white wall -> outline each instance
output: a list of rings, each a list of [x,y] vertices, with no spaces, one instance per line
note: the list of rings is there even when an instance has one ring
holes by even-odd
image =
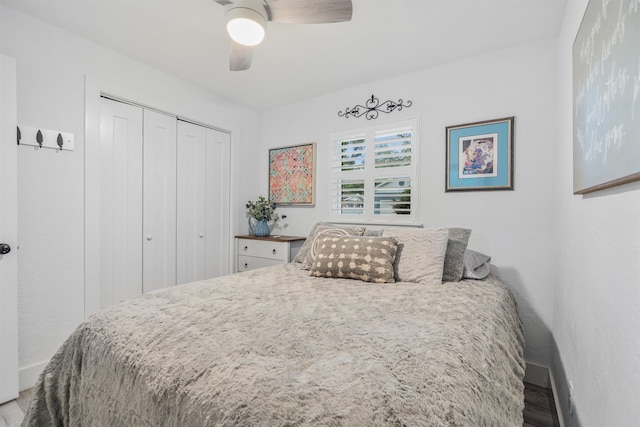
[[[634,183],[582,196],[572,196],[572,45],[587,4],[587,0],[571,0],[568,4],[558,46],[559,81],[558,102],[558,138],[555,163],[556,177],[554,211],[557,220],[555,226],[557,263],[554,270],[557,284],[554,292],[553,331],[555,342],[553,353],[553,367],[558,387],[557,394],[569,425],[598,426],[640,426],[640,406],[637,401],[640,394],[640,183]],[[569,380],[574,385],[575,416],[569,416],[567,389]]]
[[[279,208],[279,212],[289,215],[280,233],[306,235],[314,222],[326,219],[329,214],[329,132],[368,125],[366,118],[339,118],[337,113],[364,101],[373,94],[381,100],[412,100],[412,107],[380,117],[375,123],[413,117],[419,117],[419,139],[421,154],[419,219],[426,226],[461,226],[473,228],[470,247],[490,254],[501,275],[514,289],[525,325],[527,360],[549,366],[553,291],[556,280],[551,271],[551,247],[556,240],[552,233],[551,195],[555,184],[549,154],[555,150],[555,131],[556,47],[555,40],[547,40],[521,47],[353,88],[269,111],[264,114],[261,127],[261,148],[255,169],[262,171],[260,187],[254,196],[267,193],[267,148],[317,141],[317,184],[316,207]],[[515,191],[445,193],[445,126],[503,117],[515,115]]]
[[[24,372],[46,360],[83,317],[83,207],[84,81],[86,75],[133,88],[158,102],[157,106],[233,131],[234,232],[246,232],[243,203],[267,192],[267,148],[313,141],[318,142],[317,207],[278,209],[289,216],[280,232],[305,235],[314,222],[328,217],[328,133],[364,125],[367,120],[338,118],[338,111],[365,101],[372,94],[384,99],[413,101],[413,107],[379,118],[377,122],[419,117],[422,156],[419,216],[425,226],[456,225],[473,228],[470,247],[489,253],[502,276],[514,289],[525,325],[527,361],[553,366],[561,405],[566,405],[566,384],[573,382],[577,415],[565,419],[576,426],[578,417],[583,425],[637,425],[640,408],[635,402],[640,392],[640,188],[639,182],[586,196],[572,196],[571,143],[571,46],[587,0],[570,0],[560,39],[540,42],[428,70],[368,84],[265,112],[261,116],[167,75],[0,5],[0,51],[17,59],[19,124],[74,132],[77,151],[65,153],[21,147],[19,152],[20,324],[20,364]],[[515,115],[515,192],[444,193],[445,126],[501,117]]]
[[[15,58],[17,64],[18,124],[75,133],[75,151],[36,150],[32,147],[19,147],[18,161],[19,261],[19,347],[22,388],[31,385],[43,365],[84,317],[83,274],[83,244],[85,97],[85,76],[110,83],[112,87],[135,88],[135,92],[156,107],[232,131],[232,157],[238,160],[247,150],[245,146],[257,139],[257,113],[226,101],[206,91],[61,30],[0,5],[0,36],[2,53]],[[243,162],[237,162],[232,170],[234,231],[240,231],[236,218],[241,217],[242,202],[252,194],[250,182],[240,178],[253,172],[244,171]]]

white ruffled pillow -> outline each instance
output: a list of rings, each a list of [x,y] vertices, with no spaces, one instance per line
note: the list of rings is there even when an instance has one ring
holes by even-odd
[[[395,280],[399,281],[438,285],[442,283],[444,265],[449,233],[447,228],[428,228],[424,229],[385,229],[381,236],[397,238],[398,248],[394,264]]]

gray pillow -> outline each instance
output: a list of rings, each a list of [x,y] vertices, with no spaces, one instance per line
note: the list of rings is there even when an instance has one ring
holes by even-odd
[[[485,254],[473,250],[467,249],[464,256],[464,265],[463,278],[474,279],[484,279],[490,274],[490,265],[491,257]]]
[[[453,282],[462,280],[464,265],[464,257],[471,231],[470,229],[458,228],[448,228],[449,233],[445,259],[444,264],[444,270],[442,278],[442,282]]]
[[[383,237],[395,237],[398,241],[398,249],[394,266],[396,281],[410,282],[426,284],[441,284],[449,231],[444,228],[407,228],[405,229],[383,229]]]
[[[331,278],[341,278],[361,280],[366,282],[383,283],[395,283],[393,264],[396,256],[397,246],[397,239],[388,237],[326,236],[318,239],[316,256],[311,269],[310,275],[318,277]]]

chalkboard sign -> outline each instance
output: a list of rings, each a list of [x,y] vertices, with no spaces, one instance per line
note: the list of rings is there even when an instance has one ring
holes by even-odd
[[[573,46],[573,109],[574,117],[573,184],[574,194],[583,194],[634,181],[640,180],[640,0],[590,0]]]

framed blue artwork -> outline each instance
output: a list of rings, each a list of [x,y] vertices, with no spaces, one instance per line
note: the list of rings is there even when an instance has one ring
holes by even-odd
[[[513,179],[514,116],[498,119],[446,127],[446,180],[445,191],[514,190]]]

